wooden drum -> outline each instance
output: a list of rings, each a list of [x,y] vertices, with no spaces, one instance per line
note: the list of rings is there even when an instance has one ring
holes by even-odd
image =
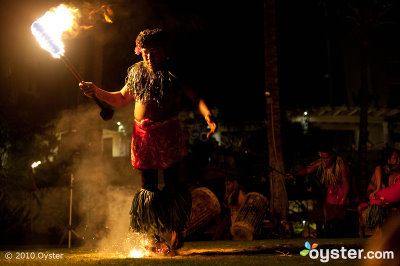
[[[253,240],[255,230],[260,223],[262,221],[268,206],[268,201],[266,197],[259,193],[255,192],[251,192],[247,194],[247,195],[242,205],[239,210],[235,221],[232,221],[231,232],[235,240]]]
[[[221,208],[218,199],[212,191],[205,187],[199,187],[191,190],[192,202],[192,206],[190,219],[186,225],[184,232],[185,236],[188,236],[194,233],[204,227],[218,215],[220,214]]]

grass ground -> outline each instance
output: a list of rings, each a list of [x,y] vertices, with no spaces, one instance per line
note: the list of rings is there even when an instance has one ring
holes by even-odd
[[[186,242],[184,247],[178,253],[173,256],[156,256],[141,258],[128,258],[126,254],[115,252],[108,252],[82,247],[77,247],[70,249],[65,248],[9,247],[9,251],[4,246],[0,252],[0,265],[91,265],[95,264],[112,265],[212,265],[277,265],[281,266],[298,265],[309,265],[322,264],[318,259],[314,260],[307,256],[302,256],[298,253],[304,248],[305,239],[289,239],[287,240],[266,240],[244,241],[208,241]],[[366,241],[362,239],[314,239],[309,241],[311,244],[317,242],[320,248],[335,248],[339,249],[343,246],[347,248],[362,248]],[[326,265],[361,265],[361,260],[330,260]],[[58,254],[64,254],[59,258],[50,258]],[[12,254],[12,259],[5,259]],[[28,256],[36,258],[27,260]]]

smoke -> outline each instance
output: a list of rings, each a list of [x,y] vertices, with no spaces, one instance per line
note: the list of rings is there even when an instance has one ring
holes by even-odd
[[[113,23],[114,18],[114,12],[110,4],[107,4],[104,0],[104,2],[100,1],[95,3],[87,2],[82,3],[80,2],[75,4],[79,10],[80,14],[79,20],[79,24],[80,28],[84,29],[88,29],[94,26],[95,23],[102,22]]]
[[[102,133],[104,128],[109,128],[116,125],[116,121],[103,121],[99,115],[99,108],[93,104],[79,106],[76,110],[63,111],[58,120],[54,122],[56,130],[60,135],[60,144],[59,155],[66,157],[72,154],[69,159],[73,163],[67,168],[74,178],[73,191],[74,195],[73,206],[73,228],[85,239],[84,244],[110,250],[124,252],[137,242],[137,236],[129,233],[129,213],[132,199],[134,194],[139,188],[139,180],[131,166],[129,156],[113,158],[110,154],[105,154],[102,150]],[[129,117],[131,108],[116,109],[116,115]],[[129,131],[126,135],[130,137]]]

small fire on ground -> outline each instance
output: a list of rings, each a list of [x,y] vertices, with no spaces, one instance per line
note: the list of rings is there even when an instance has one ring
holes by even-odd
[[[150,241],[146,235],[135,233],[134,233],[127,237],[126,241],[127,247],[131,247],[128,256],[130,258],[141,258],[151,256],[151,254],[149,250],[145,250],[147,249],[145,248],[149,246],[151,241]]]
[[[142,250],[132,249],[129,254],[128,257],[131,258],[141,258],[145,256],[145,254]]]

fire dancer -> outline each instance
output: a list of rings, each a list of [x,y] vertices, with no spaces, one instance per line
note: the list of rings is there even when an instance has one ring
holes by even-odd
[[[135,194],[132,204],[131,213],[131,227],[134,231],[154,234],[157,239],[161,232],[171,231],[171,249],[179,249],[183,244],[183,229],[190,216],[191,206],[191,199],[190,194],[184,183],[178,178],[179,164],[186,154],[185,140],[180,125],[178,117],[182,95],[186,94],[196,105],[210,127],[207,138],[216,131],[216,125],[212,114],[203,99],[196,93],[188,87],[182,84],[170,70],[167,58],[166,43],[167,37],[165,32],[161,29],[148,29],[139,33],[136,40],[135,54],[142,54],[143,61],[138,62],[129,68],[124,87],[119,92],[106,92],[90,82],[80,82],[80,87],[87,96],[91,97],[95,96],[113,106],[126,106],[130,101],[135,100],[134,117],[134,123],[131,150],[131,159],[133,168],[138,170],[142,188]],[[158,190],[158,170],[164,170],[165,187],[162,192]]]

